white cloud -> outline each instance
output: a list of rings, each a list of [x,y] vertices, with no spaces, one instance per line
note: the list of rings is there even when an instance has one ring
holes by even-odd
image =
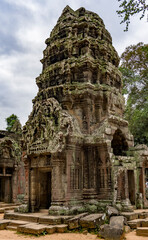
[[[49,0],[0,0],[0,32],[1,36],[0,41],[0,95],[1,99],[0,106],[0,129],[6,128],[5,119],[13,113],[18,115],[22,124],[25,124],[32,108],[32,100],[37,92],[37,87],[35,83],[35,79],[41,72],[42,66],[39,60],[42,58],[42,53],[45,48],[45,39],[49,36],[52,29],[60,16],[64,7],[68,5],[75,10],[80,7],[84,7],[88,10],[96,12],[103,20],[113,39],[113,44],[119,53],[120,54],[124,51],[125,47],[131,44],[135,44],[141,41],[146,42],[147,40],[148,30],[146,21],[142,20],[141,21],[135,17],[131,22],[128,33],[123,33],[124,26],[120,25],[120,20],[116,13],[117,8],[119,7],[117,0],[91,0],[87,1],[81,0],[57,0],[53,1]]]

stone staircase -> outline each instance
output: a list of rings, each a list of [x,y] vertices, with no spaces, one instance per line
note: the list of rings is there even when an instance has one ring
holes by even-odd
[[[136,230],[136,235],[139,236],[147,236],[148,238],[148,211],[142,211],[136,210],[132,213],[122,213],[123,216],[127,218],[127,222],[128,226],[132,229],[130,230]]]
[[[92,229],[90,230],[96,229],[104,223],[103,214],[90,214],[86,212],[75,216],[54,216],[48,215],[48,210],[44,210],[37,213],[18,213],[11,210],[4,213],[4,219],[0,219],[0,230],[5,229],[14,230],[23,233],[33,234],[37,235],[45,233],[50,234],[57,232],[57,233],[61,233],[65,232],[69,230],[77,229],[81,228],[85,230]],[[148,236],[148,210],[136,210],[133,212],[122,212],[121,216],[122,215],[127,218],[127,223],[131,230],[136,230],[136,234],[139,236]]]
[[[21,204],[6,203],[2,202],[0,202],[0,213],[3,213],[8,210],[13,210],[18,206]]]
[[[4,215],[4,219],[0,219],[0,230],[5,229],[14,230],[23,233],[33,234],[37,235],[41,234],[45,232],[49,234],[57,232],[58,233],[62,233],[67,231],[68,230],[78,229],[80,227],[86,229],[94,229],[101,225],[103,222],[103,214],[92,214],[84,213],[74,216],[51,216],[44,212],[34,213],[30,213],[24,214],[20,213],[16,213],[13,211],[6,211]]]

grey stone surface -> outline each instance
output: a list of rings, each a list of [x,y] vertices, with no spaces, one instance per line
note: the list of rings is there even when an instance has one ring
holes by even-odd
[[[114,207],[110,206],[107,206],[106,209],[106,213],[108,217],[114,216],[118,216],[119,215],[119,211]]]
[[[104,215],[102,214],[91,214],[89,215],[84,217],[80,219],[80,225],[84,228],[95,228],[101,226],[103,222],[102,216]]]

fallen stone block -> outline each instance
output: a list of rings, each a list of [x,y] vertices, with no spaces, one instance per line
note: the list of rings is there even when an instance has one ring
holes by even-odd
[[[87,216],[86,216],[80,219],[80,225],[84,228],[95,228],[101,226],[103,224],[103,220],[102,218],[103,214],[92,214]]]
[[[109,222],[110,227],[114,227],[123,229],[125,221],[125,218],[122,216],[112,216],[110,219],[110,224]]]
[[[99,232],[98,237],[104,238],[110,240],[120,240],[124,237],[124,233],[123,229],[115,227],[110,227],[112,226],[105,224],[107,225],[104,225],[102,226],[100,231]]]
[[[114,207],[110,206],[107,206],[106,209],[106,215],[109,217],[114,216],[118,216],[119,215],[119,211]]]
[[[68,227],[70,230],[74,229],[79,228],[80,224],[80,220],[83,216],[84,217],[88,215],[88,213],[84,213],[77,215],[69,220],[68,223]]]

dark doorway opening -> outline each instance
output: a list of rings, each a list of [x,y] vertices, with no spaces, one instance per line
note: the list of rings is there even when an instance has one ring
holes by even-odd
[[[133,170],[129,170],[127,171],[128,177],[128,183],[129,195],[129,199],[132,205],[135,205],[135,184],[134,171]]]
[[[114,134],[113,137],[113,139],[111,143],[111,148],[112,146],[114,155],[119,156],[126,156],[126,152],[128,149],[128,145],[126,139],[124,135],[120,129],[117,129]]]
[[[148,168],[145,168],[145,196],[147,200],[148,198]]]
[[[51,205],[51,172],[40,172],[40,208],[43,209],[48,209]]]
[[[4,198],[5,194],[4,189],[5,189],[4,184],[4,178],[0,177],[0,201],[3,202],[4,202]]]
[[[0,201],[3,202],[9,203],[12,202],[12,188],[11,177],[0,177]]]

